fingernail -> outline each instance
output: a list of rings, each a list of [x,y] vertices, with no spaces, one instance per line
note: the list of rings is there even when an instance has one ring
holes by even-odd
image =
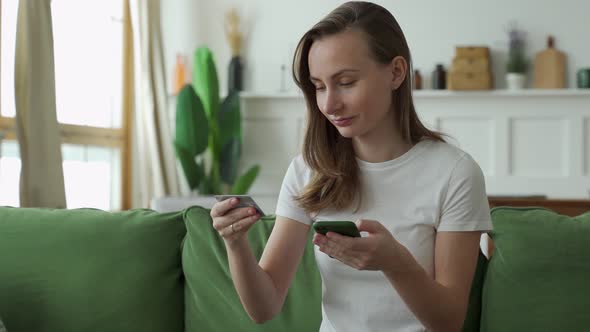
[[[237,203],[238,201],[238,199],[237,198],[233,198],[231,202],[233,204]]]

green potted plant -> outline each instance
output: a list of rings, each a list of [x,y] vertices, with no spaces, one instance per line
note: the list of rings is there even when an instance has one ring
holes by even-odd
[[[176,113],[176,128],[174,144],[177,157],[181,165],[191,191],[197,190],[201,195],[228,194],[246,194],[255,180],[261,168],[257,165],[253,166],[242,175],[238,176],[239,162],[241,156],[242,144],[241,115],[240,110],[239,95],[237,91],[230,91],[225,99],[220,103],[218,76],[212,52],[206,47],[200,47],[195,51],[193,69],[193,84],[186,84],[181,90],[177,98]]]
[[[526,73],[528,66],[528,60],[525,54],[524,32],[513,26],[509,31],[509,45],[508,60],[506,66],[506,80],[508,89],[515,90],[523,89],[526,81]]]

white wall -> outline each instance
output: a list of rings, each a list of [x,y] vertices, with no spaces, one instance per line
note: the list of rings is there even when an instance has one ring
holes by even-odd
[[[200,19],[201,5],[201,0],[161,0],[161,20],[163,39],[166,70],[168,74],[168,90],[172,91],[173,72],[177,53],[181,53],[187,56],[189,61],[189,65],[192,64],[192,53],[201,40],[204,33]]]
[[[441,62],[448,66],[453,56],[455,45],[473,44],[490,46],[493,50],[494,72],[498,89],[503,87],[504,60],[507,49],[506,27],[510,21],[516,20],[519,26],[528,32],[528,50],[530,55],[544,48],[547,34],[552,34],[556,37],[557,47],[568,54],[568,80],[570,87],[575,86],[575,71],[581,67],[590,67],[590,24],[587,17],[590,12],[590,0],[498,0],[494,1],[472,0],[423,0],[391,0],[387,1],[375,1],[390,10],[402,26],[411,48],[415,68],[420,70],[428,82],[430,73],[436,63]],[[280,64],[290,63],[293,49],[302,34],[332,9],[344,1],[334,0],[214,0],[171,0],[162,2],[164,39],[166,50],[168,72],[171,76],[175,52],[180,51],[191,54],[198,45],[206,44],[213,50],[216,56],[221,85],[225,89],[230,52],[224,35],[223,22],[225,11],[233,5],[240,9],[248,24],[248,31],[245,54],[245,89],[251,91],[275,92],[280,88]],[[288,88],[295,90],[289,76]]]

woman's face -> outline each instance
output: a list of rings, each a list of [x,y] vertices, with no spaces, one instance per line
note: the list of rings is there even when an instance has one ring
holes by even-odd
[[[395,125],[392,114],[392,91],[398,88],[405,77],[405,72],[399,72],[399,61],[405,63],[402,57],[397,57],[388,64],[381,64],[375,61],[370,53],[369,47],[361,32],[352,30],[347,31],[325,37],[315,41],[310,48],[308,59],[310,74],[310,78],[316,89],[317,105],[323,114],[338,130],[342,136],[351,138],[364,136],[378,130],[395,130]]]

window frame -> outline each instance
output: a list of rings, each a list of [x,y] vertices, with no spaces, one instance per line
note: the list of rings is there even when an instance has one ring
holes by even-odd
[[[118,148],[121,154],[121,200],[121,210],[127,210],[131,208],[131,178],[130,174],[131,164],[131,159],[129,158],[131,151],[129,142],[130,140],[128,119],[131,117],[125,113],[130,113],[129,108],[123,108],[123,124],[122,128],[107,128],[59,123],[59,127],[61,140],[61,144],[70,144],[114,148]],[[16,132],[16,123],[15,118],[0,115],[0,130],[4,135],[3,141],[17,141]]]
[[[122,121],[121,128],[110,128],[58,123],[60,135],[60,144],[69,144],[113,148],[118,148],[120,152],[121,168],[121,210],[129,210],[132,206],[132,149],[131,140],[133,100],[133,51],[125,48],[132,40],[132,35],[128,5],[124,1],[120,1],[124,9],[123,24],[123,51],[121,55],[123,65],[121,69],[123,82],[122,90]],[[2,141],[18,141],[16,133],[16,118],[0,115],[0,131],[3,135]]]

